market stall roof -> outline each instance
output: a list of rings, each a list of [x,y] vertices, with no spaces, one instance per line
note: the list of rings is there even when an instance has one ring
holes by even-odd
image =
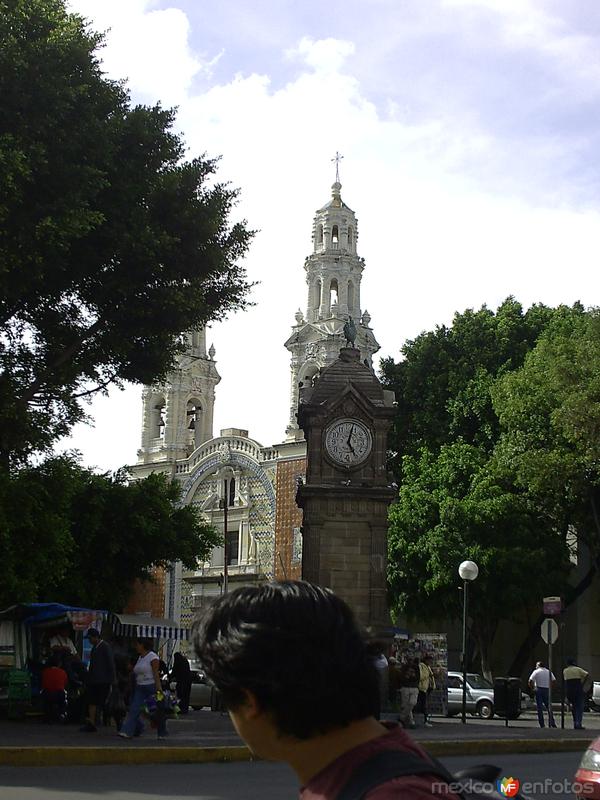
[[[166,618],[156,618],[134,614],[123,614],[109,613],[109,621],[116,636],[135,636],[151,638],[159,638],[179,640],[188,640],[190,636],[190,629],[181,627],[174,621]]]
[[[88,619],[106,618],[107,612],[103,610],[95,610],[57,603],[22,603],[11,606],[0,612],[0,620],[11,620],[24,621],[27,625],[54,624],[60,620],[71,621],[77,627],[84,627],[93,624]]]

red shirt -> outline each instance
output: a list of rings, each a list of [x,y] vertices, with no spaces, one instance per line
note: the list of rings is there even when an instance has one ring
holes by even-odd
[[[42,672],[42,689],[50,692],[54,692],[64,690],[68,681],[67,673],[61,668],[53,666],[54,667],[46,667]]]
[[[372,756],[384,750],[396,750],[407,751],[416,755],[427,758],[426,754],[408,735],[401,727],[393,723],[382,723],[389,729],[387,733],[349,750],[331,763],[309,781],[300,791],[300,800],[333,800],[348,781],[351,775],[358,766]],[[380,785],[369,792],[366,796],[369,800],[432,800],[432,784],[443,780],[436,776],[419,775],[399,777]],[[443,794],[444,800],[458,800],[457,796],[449,792]]]

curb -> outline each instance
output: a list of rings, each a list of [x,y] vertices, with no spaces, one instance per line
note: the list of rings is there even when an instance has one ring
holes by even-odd
[[[140,765],[174,763],[214,763],[252,760],[252,754],[245,746],[204,747],[185,746],[129,747],[26,747],[3,747],[0,751],[0,766],[65,766],[88,765]]]
[[[48,766],[106,765],[142,765],[176,763],[222,763],[248,761],[255,759],[247,748],[242,746],[207,747],[181,746],[138,747],[5,747],[0,750],[0,766],[27,766],[31,767]],[[523,753],[536,754],[583,751],[589,746],[589,739],[555,739],[551,740],[531,739],[487,739],[462,741],[450,740],[421,740],[417,742],[433,756],[449,756]]]
[[[474,740],[419,740],[418,743],[432,755],[437,756],[483,755],[490,754],[539,754],[565,752],[582,752],[587,749],[592,739],[573,738],[569,739],[496,739]]]

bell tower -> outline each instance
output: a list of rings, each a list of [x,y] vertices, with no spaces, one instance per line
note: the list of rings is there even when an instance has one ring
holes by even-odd
[[[312,232],[313,250],[304,263],[308,291],[305,315],[299,308],[292,334],[285,344],[291,355],[291,387],[289,424],[286,430],[288,440],[303,439],[296,417],[300,385],[310,387],[320,371],[335,361],[345,340],[343,331],[344,323],[351,319],[356,325],[356,346],[360,354],[360,361],[371,368],[373,355],[380,347],[372,332],[369,313],[361,308],[360,289],[365,262],[357,253],[358,225],[356,215],[342,199],[339,177],[339,154],[336,154],[336,179],[332,187],[332,199],[315,213]]]
[[[163,383],[144,387],[143,394],[143,415],[141,447],[138,451],[138,466],[154,464],[158,467],[162,461],[169,463],[189,457],[192,452],[213,436],[213,414],[215,398],[215,388],[220,380],[214,359],[215,350],[212,344],[207,353],[205,328],[186,334],[187,344],[185,352],[177,357],[177,365]]]

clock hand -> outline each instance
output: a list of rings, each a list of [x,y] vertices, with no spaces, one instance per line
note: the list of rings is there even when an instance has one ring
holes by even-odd
[[[352,436],[354,429],[354,424],[351,428],[347,442],[348,446],[351,447],[351,442]]]

